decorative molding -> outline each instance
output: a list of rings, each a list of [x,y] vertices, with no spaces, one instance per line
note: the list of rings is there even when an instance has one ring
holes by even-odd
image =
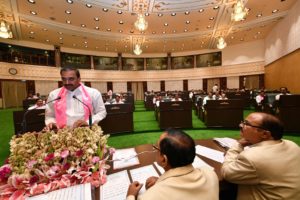
[[[254,62],[250,63],[226,66],[209,67],[188,69],[174,70],[148,71],[116,71],[94,70],[88,70],[80,69],[82,81],[97,82],[108,82],[106,81],[115,82],[140,81],[180,80],[185,80],[187,79],[192,80],[196,79],[224,77],[240,76],[260,74],[264,74],[264,62]],[[48,67],[7,63],[2,62],[0,70],[0,79],[29,80],[39,80],[56,81],[60,80],[60,69],[55,67]],[[18,74],[14,75],[9,75],[8,70],[13,67],[17,69]]]

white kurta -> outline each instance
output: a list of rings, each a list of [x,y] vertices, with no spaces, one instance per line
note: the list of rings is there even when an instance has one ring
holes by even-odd
[[[75,95],[79,100],[83,101],[82,98],[82,94],[81,87],[79,87],[72,91],[67,90],[66,97],[67,106],[66,108],[67,122],[67,126],[71,127],[77,120],[83,120],[85,115],[84,109],[84,105],[80,102],[72,97]],[[101,94],[98,90],[89,87],[83,86],[87,92],[89,94],[92,101],[93,112],[92,115],[92,124],[97,123],[106,117],[106,111]],[[46,105],[45,121],[46,126],[50,123],[56,123],[55,113],[54,106],[55,101],[50,103]],[[58,97],[59,91],[60,93],[61,88],[59,88],[49,93],[48,102]],[[88,119],[87,122],[88,124]]]

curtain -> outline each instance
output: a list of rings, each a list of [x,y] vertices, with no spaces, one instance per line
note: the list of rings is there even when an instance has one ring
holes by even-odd
[[[134,100],[143,100],[143,82],[132,82],[132,91],[134,95]]]
[[[218,84],[220,90],[220,79],[218,78],[210,78],[212,79],[207,79],[207,92],[212,91],[213,86],[216,84]]]
[[[255,75],[251,76],[245,76],[245,87],[248,89],[257,89],[261,88],[259,86],[259,75]]]
[[[22,103],[24,99],[25,99],[27,95],[26,88],[26,84],[25,82],[17,81],[2,81],[2,86],[3,104],[3,108],[22,107]]]

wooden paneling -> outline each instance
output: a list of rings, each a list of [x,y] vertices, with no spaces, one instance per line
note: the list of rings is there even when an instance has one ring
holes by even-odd
[[[111,82],[107,82],[107,91],[112,90],[113,92],[113,83]]]
[[[208,88],[207,83],[207,79],[203,79],[203,87],[202,87],[204,91],[207,91]]]
[[[188,80],[183,80],[183,91],[188,91]]]
[[[287,87],[288,89],[291,93],[300,93],[300,86],[299,82],[298,77],[300,73],[300,49],[297,50],[281,58],[265,67],[265,84],[266,88],[271,89],[278,89],[281,87]]]
[[[160,81],[160,89],[161,87],[160,91],[165,91],[165,81]]]
[[[35,94],[35,84],[34,80],[27,80],[26,83],[27,94],[30,93]]]

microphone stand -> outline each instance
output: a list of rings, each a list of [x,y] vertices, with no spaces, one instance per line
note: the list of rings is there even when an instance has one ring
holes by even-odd
[[[77,100],[81,103],[88,108],[89,114],[89,126],[91,129],[92,125],[92,117],[91,110],[89,106],[79,99],[74,95],[73,94],[73,98]]]
[[[29,113],[32,111],[37,109],[38,107],[33,108],[35,109],[28,110],[24,113],[22,121],[21,125],[22,123],[22,132],[21,132],[22,134],[26,132],[27,128],[27,122],[26,117],[28,114]],[[56,98],[44,104],[45,105],[49,104],[50,103],[61,99],[60,95],[59,97]]]

